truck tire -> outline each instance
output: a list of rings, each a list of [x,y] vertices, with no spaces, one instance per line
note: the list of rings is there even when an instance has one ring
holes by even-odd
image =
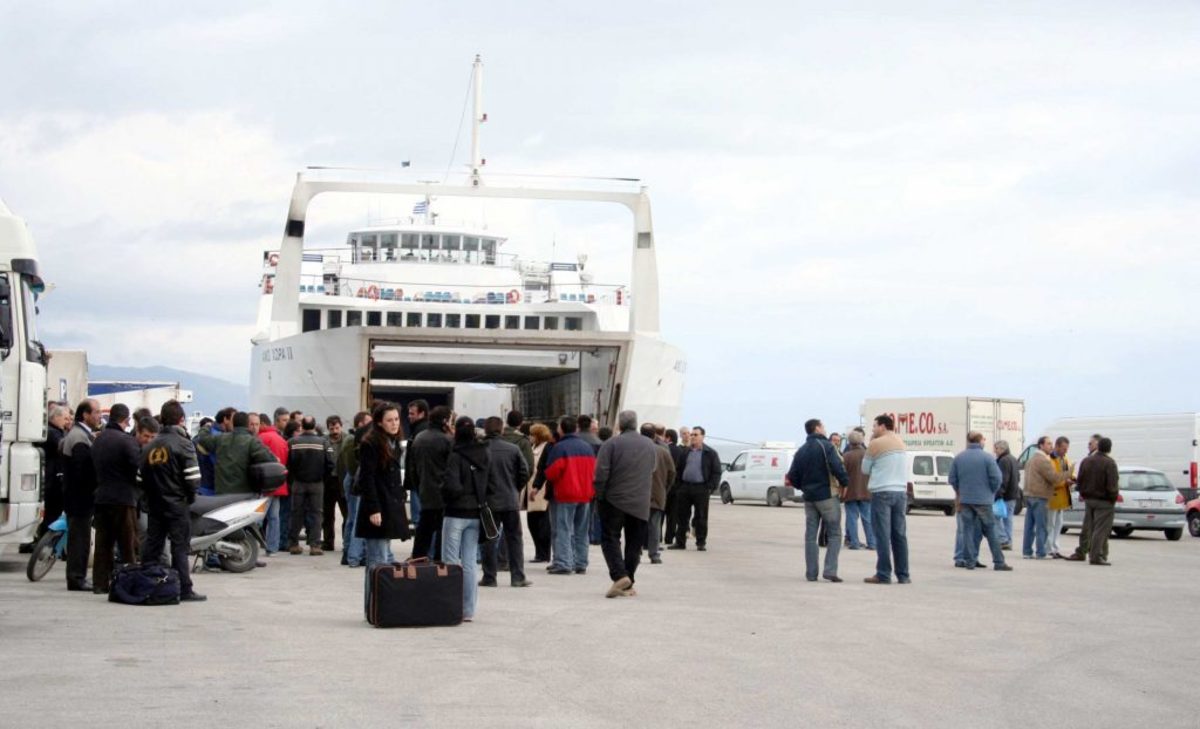
[[[719,488],[721,500],[721,503],[726,504],[730,504],[734,502],[729,485],[726,483],[722,483]]]
[[[766,500],[768,506],[777,507],[782,506],[782,498],[777,489],[773,487],[768,489]]]
[[[1183,530],[1180,526],[1180,528],[1173,528],[1164,530],[1164,534],[1167,540],[1172,541],[1178,541],[1182,538]]]

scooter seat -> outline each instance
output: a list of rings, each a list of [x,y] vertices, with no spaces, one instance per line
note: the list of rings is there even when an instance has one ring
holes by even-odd
[[[236,503],[260,498],[257,494],[251,493],[240,493],[236,494],[231,494],[215,496],[197,496],[195,501],[190,507],[190,512],[194,515],[201,516],[221,507]]]

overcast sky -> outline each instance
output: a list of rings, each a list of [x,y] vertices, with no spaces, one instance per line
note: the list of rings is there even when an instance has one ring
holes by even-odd
[[[838,429],[856,420],[865,396],[970,395],[1025,398],[1029,436],[1058,416],[1200,410],[1198,311],[1200,204],[1200,7],[1193,3],[904,3],[734,3],[714,5],[645,2],[307,3],[100,4],[0,2],[0,59],[6,78],[0,110],[0,196],[29,223],[41,248],[45,277],[57,287],[43,301],[43,337],[52,348],[86,348],[94,363],[173,366],[246,381],[262,250],[277,246],[295,172],[307,165],[393,166],[410,159],[416,168],[461,174],[466,138],[451,160],[474,53],[486,61],[485,148],[489,171],[640,177],[651,189],[662,286],[663,334],[689,354],[685,417],[726,438],[797,439],[803,419],[816,415]],[[491,205],[459,211],[512,229],[514,247],[587,251],[600,269],[628,267],[629,221],[617,213]],[[331,205],[316,219],[310,245],[339,243],[347,227],[412,201]]]

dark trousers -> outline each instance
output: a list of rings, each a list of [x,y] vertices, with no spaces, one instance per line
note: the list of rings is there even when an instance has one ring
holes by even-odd
[[[1085,515],[1080,537],[1080,543],[1077,552],[1082,556],[1091,555],[1089,561],[1094,563],[1108,560],[1108,541],[1113,525],[1115,514],[1115,503],[1094,499],[1085,499]]]
[[[444,509],[423,508],[422,513],[422,518],[417,526],[414,539],[412,558],[428,557],[432,561],[441,561],[441,536],[440,531],[444,516]]]
[[[639,519],[604,501],[600,501],[597,506],[602,525],[602,535],[601,548],[610,573],[610,578],[615,582],[623,577],[628,577],[631,581],[635,579],[635,574],[640,561],[641,552],[646,539],[647,521]],[[622,549],[622,532],[624,532],[624,544]]]
[[[291,506],[289,530],[289,546],[294,547],[299,545],[301,527],[305,528],[307,544],[311,547],[320,545],[321,540],[320,526],[322,519],[323,495],[324,487],[323,483],[307,483],[295,482],[288,487],[291,500]]]
[[[93,561],[93,584],[95,588],[107,590],[110,584],[114,563],[114,547],[119,548],[121,564],[136,563],[138,555],[137,512],[136,507],[104,504],[96,505],[95,520],[96,539]]]
[[[676,537],[674,541],[678,545],[686,545],[689,526],[692,521],[694,509],[694,526],[697,546],[705,546],[706,542],[708,527],[709,494],[707,486],[703,484],[685,484],[680,489],[676,498],[677,510]]]
[[[663,542],[669,544],[675,542],[677,522],[677,495],[678,489],[672,488],[667,493],[664,512],[665,530],[665,534],[662,538]]]
[[[535,547],[535,560],[542,561],[549,561],[551,557],[551,522],[548,511],[527,511],[527,525]]]
[[[347,517],[347,505],[341,485],[336,481],[326,481],[323,493],[322,526],[322,548],[328,551],[332,551],[336,548],[335,533],[335,509],[340,511],[344,522]]]
[[[502,528],[501,538],[483,544],[481,548],[484,579],[495,580],[497,575],[501,539],[507,548],[507,555],[511,582],[516,583],[525,580],[523,548],[523,535],[519,511],[498,511],[493,513],[496,521]]]
[[[68,514],[68,525],[66,567],[66,581],[69,586],[79,585],[86,581],[89,556],[91,555],[93,514],[89,511],[85,514]]]
[[[148,525],[146,539],[142,551],[142,564],[157,564],[161,559],[166,539],[171,539],[171,565],[179,574],[181,595],[191,594],[193,588],[188,561],[190,545],[190,520],[185,507],[177,507],[160,511],[152,511],[148,516]]]
[[[61,483],[48,483],[44,491],[43,518],[36,532],[35,541],[48,531],[50,526],[63,512],[63,492]]]

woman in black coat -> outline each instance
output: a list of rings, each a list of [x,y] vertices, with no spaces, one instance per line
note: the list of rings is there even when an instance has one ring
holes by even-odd
[[[399,408],[395,403],[382,403],[372,413],[373,427],[360,443],[358,458],[359,465],[358,476],[361,498],[354,535],[365,540],[365,576],[364,609],[369,609],[371,568],[375,565],[395,561],[390,546],[391,539],[407,540],[411,536],[405,505],[406,501],[401,476],[400,417]]]

